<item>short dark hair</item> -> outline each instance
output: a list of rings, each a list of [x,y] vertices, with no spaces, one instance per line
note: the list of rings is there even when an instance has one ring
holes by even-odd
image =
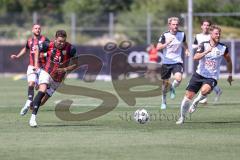
[[[31,26],[34,27],[36,25],[40,26],[40,27],[42,26],[38,23],[35,23]]]
[[[56,31],[55,37],[58,38],[56,37],[61,37],[66,38],[67,36],[67,34],[65,30],[60,30]]]
[[[211,23],[212,24],[210,20],[206,19],[203,19],[201,22],[202,26],[204,22],[208,22],[211,27]]]

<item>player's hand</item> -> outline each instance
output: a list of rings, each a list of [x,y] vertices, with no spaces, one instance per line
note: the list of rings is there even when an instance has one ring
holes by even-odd
[[[167,39],[166,42],[167,45],[171,43],[174,39],[174,37],[171,37]]]
[[[228,76],[228,79],[227,80],[231,86],[232,81],[234,81],[232,77],[233,76]]]
[[[66,73],[66,69],[64,68],[59,68],[55,71],[60,74],[65,73]]]
[[[213,47],[209,47],[206,51],[206,54],[210,53],[212,51]]]
[[[18,59],[17,55],[12,54],[10,57],[12,59]]]
[[[190,56],[190,51],[187,49],[186,48],[185,54],[186,56]]]

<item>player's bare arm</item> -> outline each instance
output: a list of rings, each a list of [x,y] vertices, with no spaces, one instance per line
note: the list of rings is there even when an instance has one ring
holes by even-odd
[[[77,68],[78,66],[75,64],[62,68],[58,68],[56,71],[59,73],[63,73],[70,72]]]
[[[168,39],[167,39],[165,43],[164,44],[160,43],[158,43],[156,48],[158,49],[156,50],[161,50],[167,47],[167,45],[168,45],[175,39],[172,37]]]
[[[232,61],[230,56],[228,52],[227,54],[224,54],[224,57],[227,63],[227,68],[229,75],[227,80],[231,86],[232,80],[233,82],[232,73]]]
[[[184,49],[185,51],[185,55],[188,56],[190,55],[190,51],[189,51],[187,42],[185,41],[183,44]]]
[[[194,55],[193,59],[196,60],[202,59],[204,56],[211,52],[213,48],[211,47],[209,47],[206,51],[200,52],[196,51],[198,52]]]
[[[17,55],[13,54],[9,57],[12,59],[17,59],[21,57],[25,54],[26,54],[27,49],[26,48],[27,47],[22,48],[21,50]]]

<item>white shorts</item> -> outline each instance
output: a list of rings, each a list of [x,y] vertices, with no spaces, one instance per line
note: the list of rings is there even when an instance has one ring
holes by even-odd
[[[37,79],[37,75],[35,71],[34,70],[34,66],[29,65],[27,71],[27,81],[30,82],[35,82]]]
[[[51,97],[58,87],[60,86],[61,82],[58,82],[54,81],[50,76],[50,81],[48,82],[50,82],[47,90],[46,93]]]
[[[45,70],[41,69],[40,68],[37,72],[38,78],[37,79],[37,83],[38,85],[43,84],[49,84],[50,82],[50,76]]]

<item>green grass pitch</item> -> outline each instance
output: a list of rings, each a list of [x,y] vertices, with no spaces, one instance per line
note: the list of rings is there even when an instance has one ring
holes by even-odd
[[[50,159],[65,160],[136,160],[144,159],[177,160],[230,160],[239,159],[240,155],[240,80],[235,80],[231,88],[225,80],[219,80],[219,86],[224,90],[220,101],[216,104],[213,103],[214,93],[209,96],[207,105],[201,105],[193,115],[189,117],[184,125],[178,126],[174,123],[179,111],[179,107],[188,80],[184,80],[180,87],[176,91],[177,95],[175,100],[168,99],[168,108],[164,111],[160,111],[160,106],[161,100],[160,96],[148,98],[138,98],[137,103],[135,107],[130,107],[119,98],[119,104],[113,111],[101,117],[92,120],[81,122],[73,122],[63,121],[57,118],[55,114],[55,105],[62,99],[74,99],[74,104],[71,108],[72,113],[84,112],[92,109],[101,103],[101,100],[80,96],[70,96],[57,93],[40,109],[37,121],[39,126],[38,128],[30,128],[28,124],[30,113],[24,116],[19,115],[20,109],[25,102],[26,98],[27,89],[25,80],[14,81],[9,78],[0,78],[0,97],[1,101],[0,106],[0,160],[46,160]],[[100,90],[109,92],[117,96],[117,94],[114,90],[111,82],[104,82],[84,83],[78,80],[67,80],[68,84],[83,86],[88,86]],[[143,125],[137,123],[133,121],[131,116],[135,110],[140,107],[145,107],[152,116],[152,120],[148,123]]]

